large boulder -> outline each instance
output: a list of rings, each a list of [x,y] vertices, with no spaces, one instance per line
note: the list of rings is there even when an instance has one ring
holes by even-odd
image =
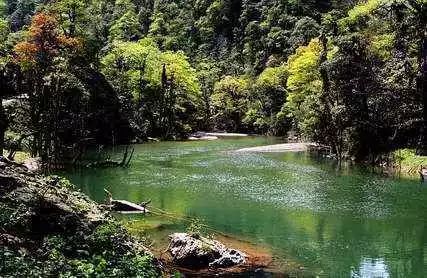
[[[228,248],[223,244],[218,241],[206,238],[196,235],[192,235],[184,233],[175,233],[170,236],[169,252],[170,252],[175,263],[181,266],[192,268],[202,268],[206,267],[221,268],[229,267],[245,263],[247,255],[238,250]]]

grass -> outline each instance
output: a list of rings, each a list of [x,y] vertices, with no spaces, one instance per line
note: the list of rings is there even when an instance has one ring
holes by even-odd
[[[426,165],[427,167],[427,156],[423,156],[417,155],[415,150],[413,149],[401,149],[399,150],[398,150],[393,153],[395,162],[396,164],[401,166],[402,170],[406,171],[411,173],[417,171],[420,167],[422,165]]]

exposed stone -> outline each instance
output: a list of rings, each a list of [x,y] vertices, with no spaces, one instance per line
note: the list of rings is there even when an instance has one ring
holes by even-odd
[[[42,165],[41,158],[30,158],[26,160],[25,160],[23,165],[31,172],[39,172],[42,167]]]
[[[65,233],[72,233],[77,230],[87,230],[99,223],[107,221],[108,216],[108,212],[101,209],[97,204],[81,193],[70,189],[64,181],[57,177],[46,177],[32,174],[24,168],[16,167],[12,165],[0,171],[0,204],[15,208],[23,207],[22,211],[16,211],[17,215],[20,219],[19,223],[25,223],[26,229],[31,232],[33,237],[42,237],[46,234]]]
[[[18,237],[7,234],[0,234],[0,245],[5,246],[17,246],[21,245],[23,241],[19,238]]]
[[[227,248],[225,245],[218,241],[209,239],[195,235],[191,235],[184,233],[177,233],[170,235],[170,240],[169,251],[171,254],[175,263],[181,266],[195,268],[211,267],[216,268],[223,268],[245,263],[247,255],[242,252],[234,249]]]
[[[214,267],[222,268],[225,267],[229,267],[245,263],[245,254],[237,250],[233,249],[228,249],[224,252],[223,252],[221,257],[213,262],[209,264],[209,266]]]

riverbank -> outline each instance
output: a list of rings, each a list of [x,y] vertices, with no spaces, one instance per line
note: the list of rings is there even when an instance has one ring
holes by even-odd
[[[97,204],[82,193],[76,191],[68,181],[59,177],[38,175],[28,172],[26,168],[14,166],[0,162],[0,277],[96,277],[100,276],[131,277],[159,277],[160,269],[154,257],[142,243],[128,233],[126,229],[113,219],[105,208]]]
[[[216,132],[203,132],[199,131],[192,134],[188,137],[188,140],[192,141],[205,140],[209,141],[213,140],[217,140],[223,138],[242,138],[250,136],[249,134],[239,133]]]
[[[285,143],[281,144],[278,144],[263,146],[254,147],[246,148],[239,149],[233,152],[242,153],[248,152],[263,153],[271,153],[292,152],[299,152],[306,151],[313,147],[316,147],[317,145],[313,143]]]
[[[427,166],[427,156],[423,156],[417,155],[415,150],[411,149],[403,149],[395,151],[392,155],[393,159],[393,163],[395,164],[395,168],[398,168],[399,171],[408,174],[412,175],[417,174],[422,166]]]
[[[393,152],[389,155],[390,159],[388,163],[383,165],[378,165],[381,173],[386,172],[392,175],[398,175],[402,174],[406,176],[419,176],[420,168],[427,166],[427,156],[423,156],[417,155],[415,150],[411,149],[401,149]],[[289,143],[277,144],[253,147],[237,149],[233,153],[276,153],[299,152],[303,152],[311,150],[317,150],[321,149],[317,143]]]

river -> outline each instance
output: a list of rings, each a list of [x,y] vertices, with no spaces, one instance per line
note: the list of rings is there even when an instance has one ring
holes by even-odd
[[[333,161],[317,159],[307,153],[234,153],[236,149],[270,144],[278,142],[276,138],[257,137],[248,138],[184,142],[164,142],[136,145],[131,166],[127,169],[87,169],[64,173],[67,177],[93,199],[100,201],[104,199],[104,187],[108,188],[115,198],[139,202],[150,198],[154,207],[180,215],[200,219],[212,229],[244,239],[271,251],[275,259],[274,269],[298,276],[344,277],[427,277],[427,186],[414,179],[387,178],[357,167],[348,167],[339,171]],[[153,215],[143,219],[139,216],[134,219],[148,223],[159,223],[162,231],[152,235],[154,241],[163,241],[167,233],[184,230],[189,224],[185,221],[166,219]],[[117,150],[114,154],[119,161],[122,150]],[[299,265],[295,270],[288,266]]]

